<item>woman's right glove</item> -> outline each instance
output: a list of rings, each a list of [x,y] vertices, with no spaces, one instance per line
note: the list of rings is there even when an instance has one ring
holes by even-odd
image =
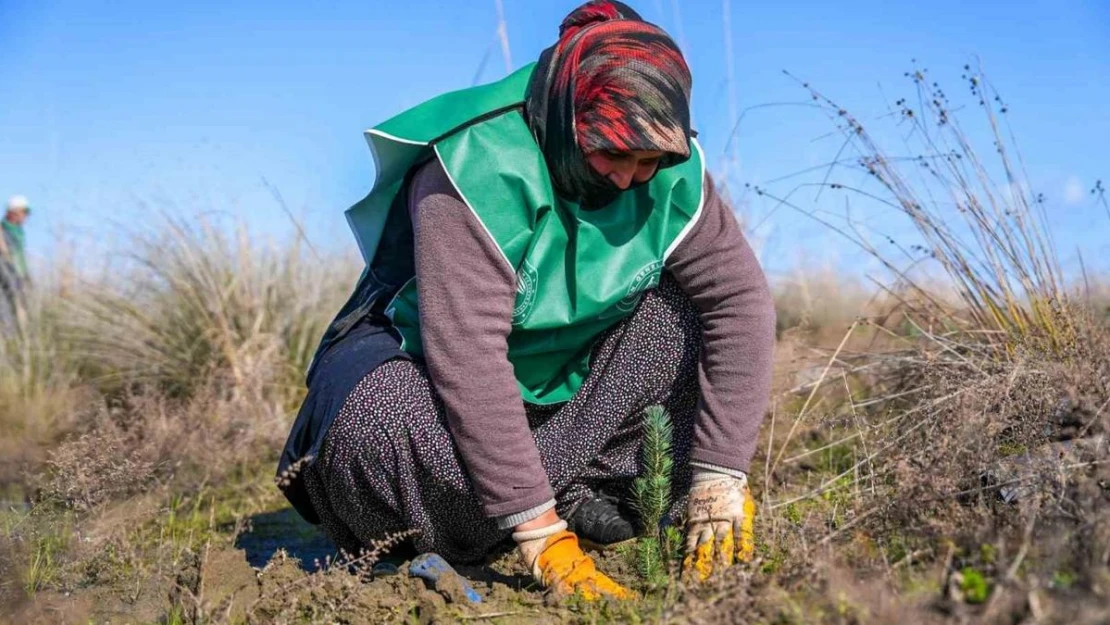
[[[584,599],[592,601],[604,596],[619,599],[630,599],[636,596],[634,592],[620,585],[596,569],[593,560],[581,550],[576,534],[568,531],[566,521],[560,521],[548,527],[528,531],[514,532],[513,536],[524,564],[529,568],[537,582],[561,595],[580,594]]]
[[[708,471],[696,471],[688,498],[686,554],[683,565],[683,576],[704,582],[714,571],[719,571],[730,566],[735,562],[750,562],[754,554],[754,538],[753,525],[755,506],[746,478]]]

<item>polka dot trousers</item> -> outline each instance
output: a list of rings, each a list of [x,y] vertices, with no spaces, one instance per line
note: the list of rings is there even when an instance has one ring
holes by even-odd
[[[355,387],[328,431],[319,458],[304,474],[308,495],[325,531],[341,549],[354,553],[389,534],[415,528],[414,545],[419,552],[436,552],[452,562],[476,562],[509,538],[510,531],[501,530],[483,512],[449,430],[442,405],[422,363],[397,359],[381,364]],[[591,356],[591,372],[573,400],[553,406],[526,406],[529,423],[561,514],[602,487],[608,492],[625,492],[639,470],[643,409],[659,403],[668,409],[674,426],[674,494],[687,492],[690,476],[688,461],[698,397],[698,364],[702,332],[696,308],[665,272],[658,288],[646,293],[636,311],[605,334]]]

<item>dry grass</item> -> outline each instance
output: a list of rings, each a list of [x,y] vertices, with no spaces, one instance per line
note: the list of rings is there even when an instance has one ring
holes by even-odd
[[[776,276],[772,283],[777,315],[777,334],[780,339],[787,333],[802,334],[806,343],[820,343],[822,338],[829,338],[828,331],[838,334],[858,317],[878,314],[881,304],[875,301],[874,294],[868,291],[858,280],[840,275],[831,267],[813,267],[799,266],[786,275]]]
[[[75,278],[79,273],[65,266],[66,281],[45,279],[30,306],[29,325],[0,343],[0,431],[3,435],[2,492],[16,510],[4,513],[5,596],[17,585],[33,591],[108,581],[131,588],[123,594],[142,594],[136,580],[164,580],[175,568],[177,560],[212,528],[199,521],[183,523],[177,510],[188,501],[200,506],[191,513],[205,515],[228,506],[214,503],[212,492],[237,484],[257,484],[262,468],[268,473],[287,431],[291,412],[303,390],[301,376],[323,329],[341,303],[358,270],[349,258],[317,258],[297,243],[260,245],[241,228],[233,232],[202,220],[188,222],[166,218],[158,231],[134,233],[126,255],[110,275]],[[78,521],[81,541],[62,540],[53,528]],[[272,496],[229,505],[246,514]],[[29,510],[18,507],[20,498],[33,502]]]
[[[841,338],[809,359],[816,375],[788,391],[770,425],[763,469],[764,577],[737,575],[730,599],[715,606],[784,622],[1104,622],[1110,586],[1110,494],[1107,490],[1106,398],[1110,396],[1110,337],[1105,321],[1072,295],[1058,267],[1041,197],[1028,195],[1019,162],[999,120],[1006,108],[980,75],[964,76],[986,122],[993,160],[975,149],[940,87],[919,70],[908,73],[915,97],[895,101],[892,114],[914,155],[893,158],[855,117],[807,85],[802,85],[842,131],[844,160],[836,162],[814,186],[854,207],[842,217],[807,210],[762,187],[757,192],[823,221],[879,260],[893,279],[882,290],[896,306],[860,317]],[[911,245],[874,245],[858,205],[883,208],[905,219],[920,239]],[[930,266],[943,272],[956,297],[945,297],[919,278]],[[856,349],[861,331],[885,338],[880,349]],[[840,171],[866,174],[869,186],[838,183]]]
[[[814,187],[829,195],[831,203],[846,202],[848,207],[842,217],[808,210],[788,200],[794,192],[778,195],[762,187],[755,191],[821,221],[878,260],[896,281],[886,289],[906,301],[907,310],[923,320],[946,322],[952,331],[973,333],[976,345],[1011,352],[1015,341],[1041,340],[1052,350],[1069,347],[1074,330],[1064,309],[1069,299],[1048,226],[1043,196],[1032,194],[1025,181],[1023,165],[1001,118],[1008,110],[986,78],[966,66],[964,78],[985,122],[992,149],[982,150],[973,144],[945,91],[927,76],[927,70],[916,68],[908,73],[914,94],[891,103],[891,112],[906,137],[896,157],[854,115],[806,83],[801,83],[817,106],[833,121],[844,140],[837,160],[830,164],[824,179],[795,187]],[[879,233],[891,246],[877,246],[872,233],[858,220],[853,204],[891,210],[909,222],[918,240],[903,243]],[[914,269],[921,264],[938,265],[959,297],[958,309],[934,298],[934,291],[917,279]],[[863,172],[873,183],[869,186],[838,181],[835,171]]]
[[[870,385],[843,387],[851,376],[825,377],[839,401],[778,418],[770,430],[765,464],[752,480],[763,485],[761,575],[739,574],[731,583],[741,587],[716,609],[742,610],[792,622],[1039,622],[1102,622],[1110,578],[1110,526],[1106,436],[1110,422],[1105,398],[1110,397],[1110,342],[1103,324],[1078,320],[1080,350],[1065,357],[1025,348],[1003,363],[982,357],[969,364],[946,359],[944,350],[923,342],[919,362],[903,364],[920,392],[909,398],[876,398]],[[981,580],[983,594],[975,594],[968,579]]]
[[[21,332],[0,337],[0,496],[6,492],[6,485],[20,481],[20,474],[24,467],[38,465],[44,458],[43,451],[53,446],[80,416],[82,402],[88,398],[80,385],[75,367],[60,336],[63,315],[60,303],[53,293],[36,292],[28,302],[29,322]]]
[[[84,286],[69,302],[66,332],[85,375],[103,385],[152,384],[171,396],[187,396],[216,376],[226,376],[225,385],[233,390],[256,386],[255,379],[261,371],[271,384],[259,390],[267,396],[293,401],[319,337],[334,313],[331,306],[343,300],[358,274],[353,258],[319,258],[295,240],[292,244],[258,244],[241,225],[232,229],[205,220],[189,221],[167,217],[155,231],[132,233],[130,251],[115,272],[123,277]]]

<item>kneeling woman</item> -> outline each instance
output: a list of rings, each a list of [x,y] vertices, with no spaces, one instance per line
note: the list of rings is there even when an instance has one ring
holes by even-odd
[[[661,403],[674,421],[674,493],[681,495],[671,516],[687,529],[687,569],[702,574],[750,555],[752,506],[745,478],[769,395],[775,314],[765,278],[730,209],[714,191],[689,123],[690,74],[681,53],[670,37],[619,2],[595,0],[565,18],[558,42],[533,63],[497,83],[446,94],[392,118],[368,133],[378,169],[374,190],[347,212],[368,265],[354,293],[328,330],[308,375],[308,394],[290,435],[278,472],[299,469],[283,490],[305,519],[321,525],[340,547],[353,553],[390,533],[415,530],[414,547],[459,562],[478,560],[511,536],[538,582],[557,591],[622,597],[629,593],[596,570],[578,540],[607,545],[634,537],[637,520],[621,501],[637,472],[643,410]]]

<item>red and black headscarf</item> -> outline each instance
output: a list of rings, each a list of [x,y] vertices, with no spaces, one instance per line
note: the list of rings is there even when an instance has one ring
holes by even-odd
[[[561,24],[558,43],[543,52],[528,89],[525,115],[545,156],[556,192],[561,196],[589,207],[601,207],[613,201],[621,190],[590,167],[584,155],[599,150],[658,150],[665,153],[660,168],[680,163],[689,158],[691,75],[679,48],[663,30],[645,21],[628,6],[613,0],[591,0],[568,15]]]

